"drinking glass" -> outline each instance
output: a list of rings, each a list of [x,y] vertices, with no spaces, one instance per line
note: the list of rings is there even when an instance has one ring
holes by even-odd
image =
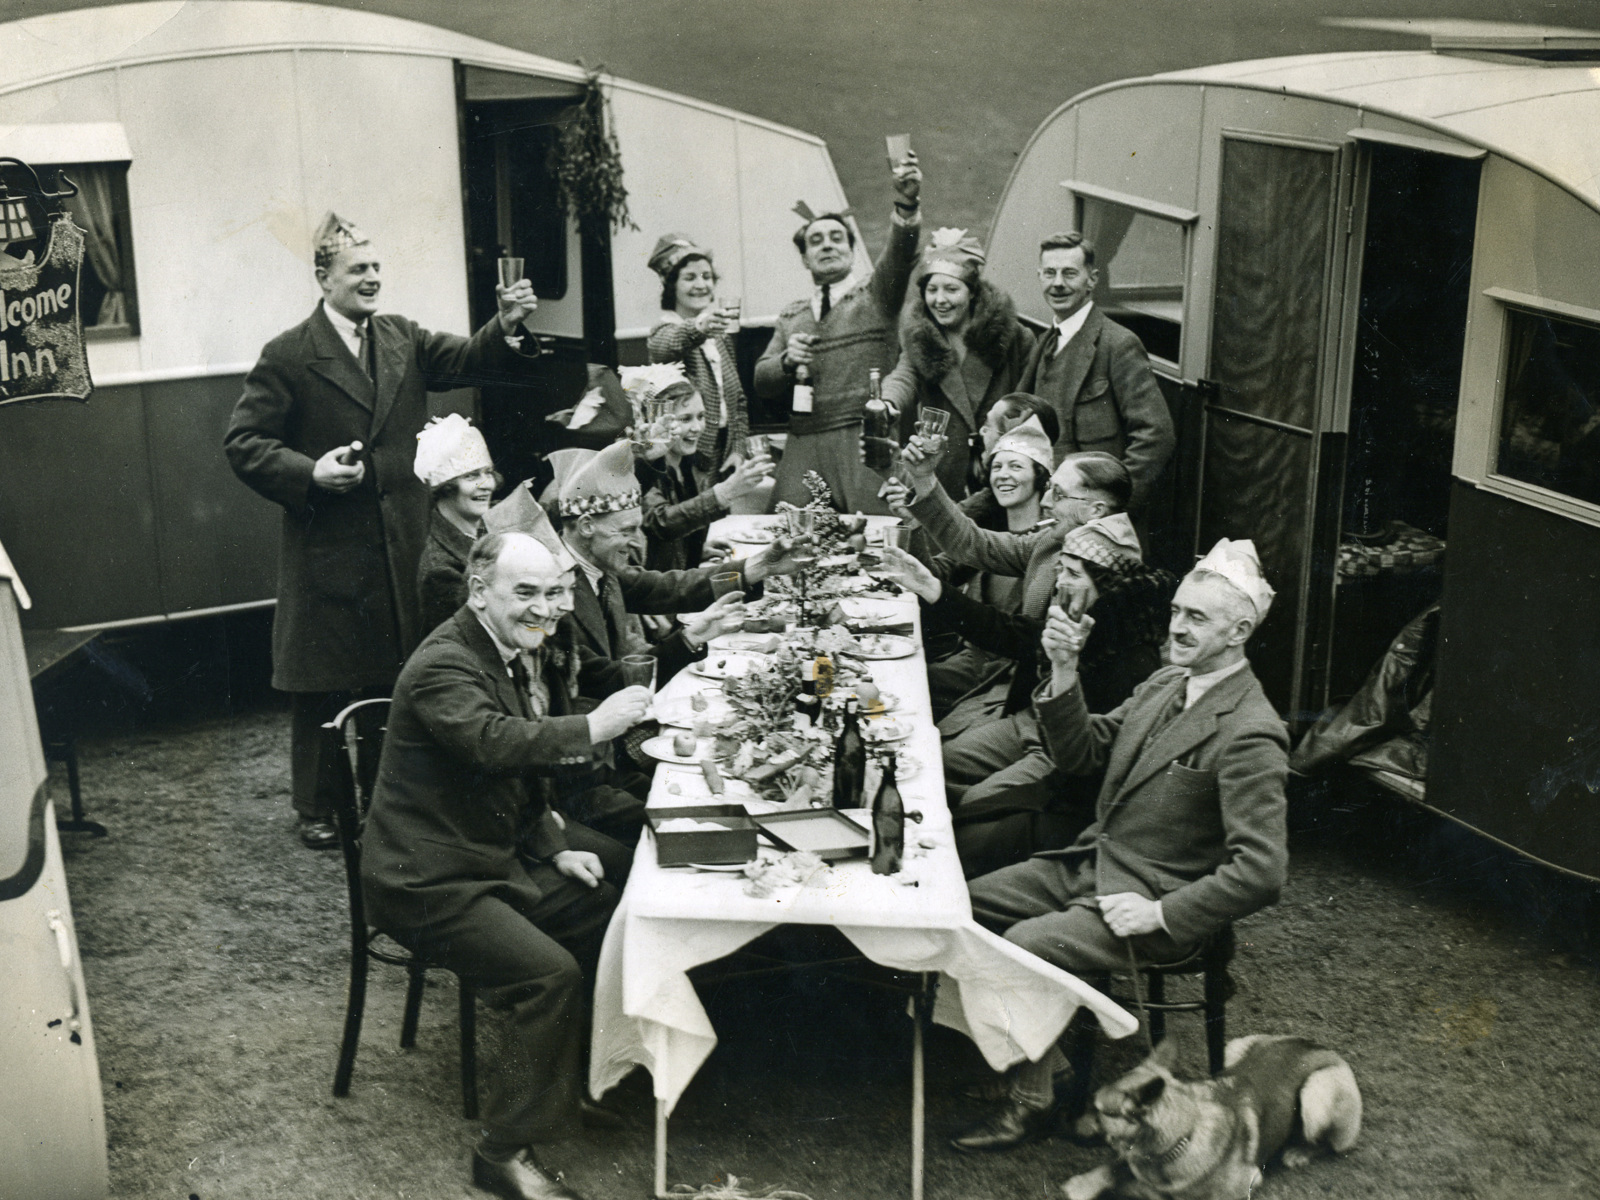
[[[752,434],[747,437],[747,449],[748,457],[755,458],[770,454],[768,439],[765,435]]]
[[[623,682],[627,686],[646,686],[654,694],[656,683],[656,675],[658,660],[653,656],[645,654],[632,654],[623,657],[620,661]]]
[[[714,598],[720,598],[725,595],[736,592],[743,594],[743,579],[741,574],[736,571],[716,573],[710,577],[710,585]]]
[[[499,283],[503,287],[509,289],[524,277],[525,259],[521,257],[502,256],[498,260]]]
[[[796,539],[813,537],[815,527],[816,511],[805,509],[792,509],[787,512],[787,516],[790,535]]]
[[[742,297],[737,295],[723,297],[720,301],[720,306],[724,317],[737,328],[741,319],[742,309]]]
[[[926,438],[942,437],[945,433],[949,421],[950,413],[946,410],[931,408],[923,408],[919,414],[916,433]]]

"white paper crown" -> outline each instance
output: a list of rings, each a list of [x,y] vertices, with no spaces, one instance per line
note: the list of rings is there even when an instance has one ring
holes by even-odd
[[[1263,577],[1258,554],[1252,540],[1222,538],[1195,566],[1195,571],[1206,571],[1220,576],[1245,596],[1254,609],[1258,626],[1265,617],[1276,593]]]

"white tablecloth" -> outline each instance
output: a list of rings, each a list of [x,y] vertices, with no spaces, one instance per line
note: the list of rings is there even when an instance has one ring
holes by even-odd
[[[1110,1036],[1124,1037],[1138,1029],[1136,1019],[1102,993],[977,925],[973,920],[944,795],[938,734],[931,718],[925,663],[920,651],[911,658],[872,662],[873,679],[901,702],[896,715],[916,728],[908,745],[920,768],[899,783],[908,809],[923,812],[922,824],[907,823],[908,859],[901,875],[877,877],[864,859],[837,864],[808,883],[760,899],[746,894],[742,875],[660,868],[650,834],[641,838],[626,891],[605,938],[597,974],[590,1088],[599,1097],[641,1063],[652,1072],[655,1096],[671,1109],[718,1040],[686,974],[692,967],[724,957],[780,923],[834,925],[870,960],[899,971],[937,972],[940,978],[933,1019],[969,1035],[997,1071],[1045,1053],[1080,1006],[1091,1009]],[[661,688],[662,698],[685,696],[712,685],[687,670]],[[725,537],[751,517],[729,517],[712,526],[711,537]],[[660,771],[652,805],[695,803],[661,791]],[[917,620],[917,604],[898,600],[906,620]],[[934,842],[930,850],[915,846],[919,838]]]

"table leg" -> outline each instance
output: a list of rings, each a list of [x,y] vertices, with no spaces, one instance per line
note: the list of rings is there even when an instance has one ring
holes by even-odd
[[[667,1105],[665,1100],[658,1098],[655,1103],[654,1180],[654,1194],[657,1200],[667,1200]]]
[[[920,982],[920,987],[913,999],[912,1012],[914,1024],[913,1037],[912,1086],[912,1132],[911,1193],[912,1200],[923,1200],[925,1151],[925,1083],[924,1024],[929,994],[929,976],[923,973]]]

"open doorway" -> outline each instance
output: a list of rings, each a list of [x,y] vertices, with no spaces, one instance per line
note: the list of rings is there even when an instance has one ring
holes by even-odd
[[[1339,703],[1355,690],[1404,624],[1440,597],[1480,168],[1477,160],[1377,144],[1371,147],[1367,213],[1337,561],[1327,700]]]

